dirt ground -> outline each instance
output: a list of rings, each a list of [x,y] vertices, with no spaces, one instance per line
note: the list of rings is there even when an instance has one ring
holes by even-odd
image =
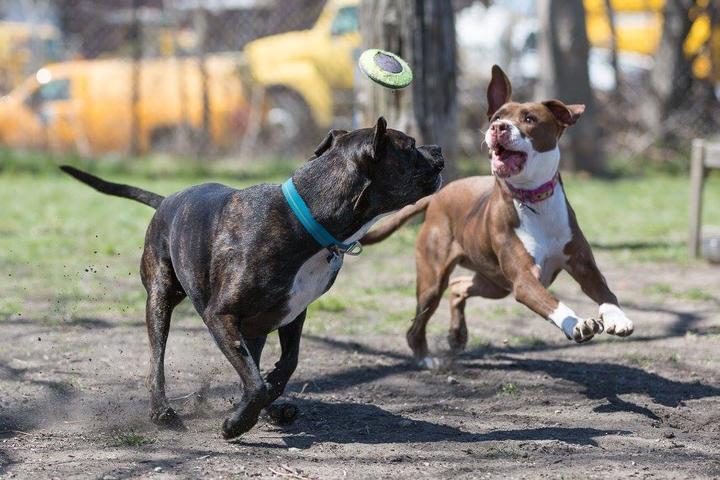
[[[637,328],[628,340],[602,336],[580,347],[567,341],[558,330],[508,299],[497,301],[474,299],[467,306],[472,342],[468,351],[438,373],[414,368],[404,341],[405,320],[395,323],[391,333],[373,328],[383,308],[366,308],[361,318],[352,318],[355,335],[332,327],[320,334],[311,329],[304,337],[300,363],[286,394],[302,413],[292,426],[280,428],[263,421],[235,442],[222,441],[219,428],[238,392],[236,377],[198,318],[185,306],[175,317],[170,336],[167,369],[168,394],[188,429],[183,432],[159,430],[147,418],[148,395],[144,385],[148,356],[144,322],[113,312],[58,325],[46,322],[55,311],[45,304],[3,321],[0,355],[0,477],[9,478],[305,478],[639,478],[696,479],[720,476],[720,268],[703,265],[628,263],[600,252],[601,265]],[[372,250],[348,262],[336,284],[340,295],[352,295],[354,286],[385,281],[377,266],[380,261],[390,272],[402,271],[403,280],[411,283],[415,273],[411,252],[374,261]],[[566,303],[587,316],[597,311],[566,275],[553,288]],[[444,332],[450,315],[445,301],[432,322],[431,346],[440,353],[445,347]],[[274,336],[262,358],[267,370],[280,352]],[[401,302],[413,309],[413,299],[379,295],[378,303]],[[336,313],[338,325],[346,313]]]

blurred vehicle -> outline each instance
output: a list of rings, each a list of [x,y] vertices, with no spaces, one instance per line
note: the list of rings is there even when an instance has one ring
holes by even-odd
[[[33,23],[0,21],[0,93],[6,93],[18,85],[33,71],[43,64],[60,60],[62,49],[62,37],[60,32],[54,25],[42,23],[41,24]]]
[[[665,5],[665,0],[612,0],[611,4],[615,12],[615,24],[617,49],[622,52],[630,52],[647,55],[653,55],[659,46],[662,34],[663,20],[662,12]],[[720,26],[711,32],[711,21],[708,14],[699,14],[691,12],[695,17],[689,34],[684,45],[684,52],[688,58],[693,58],[693,73],[697,78],[710,80],[714,83],[720,82]],[[584,0],[586,10],[588,38],[593,46],[607,48],[611,46],[611,30],[606,10],[605,0]],[[698,8],[707,6],[711,0],[699,0]]]
[[[358,0],[329,0],[311,30],[289,32],[262,38],[246,44],[244,51],[252,85],[264,91],[266,100],[263,131],[278,144],[285,145],[308,140],[302,136],[309,136],[314,143],[316,135],[311,133],[318,129],[324,130],[332,126],[348,126],[352,114],[354,66],[354,54],[360,43],[358,16]]]
[[[128,59],[108,59],[66,62],[47,65],[0,100],[0,141],[7,146],[55,151],[76,151],[87,154],[128,151],[131,144],[132,106],[132,61]],[[145,152],[151,149],[187,151],[187,142],[197,138],[202,128],[203,109],[202,80],[197,58],[149,59],[141,62],[138,104],[138,150]],[[229,147],[236,141],[246,122],[247,109],[237,68],[238,55],[211,55],[206,58],[209,107],[209,138],[217,148]]]

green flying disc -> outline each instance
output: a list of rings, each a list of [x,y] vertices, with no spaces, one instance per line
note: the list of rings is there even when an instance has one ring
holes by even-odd
[[[361,54],[359,60],[359,65],[362,71],[373,81],[385,87],[392,89],[399,89],[407,87],[413,81],[413,74],[408,64],[401,58],[393,53],[377,49],[368,49]]]

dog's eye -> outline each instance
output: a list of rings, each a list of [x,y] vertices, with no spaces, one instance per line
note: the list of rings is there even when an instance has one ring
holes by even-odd
[[[526,115],[524,119],[525,123],[533,124],[537,122],[537,118],[533,115],[528,115],[530,114]]]

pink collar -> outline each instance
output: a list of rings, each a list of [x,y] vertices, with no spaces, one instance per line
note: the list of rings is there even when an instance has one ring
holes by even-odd
[[[531,190],[520,189],[512,186],[507,182],[505,182],[513,198],[517,200],[522,204],[537,203],[546,199],[553,195],[556,186],[559,180],[559,172],[556,172],[552,179],[536,188]]]

